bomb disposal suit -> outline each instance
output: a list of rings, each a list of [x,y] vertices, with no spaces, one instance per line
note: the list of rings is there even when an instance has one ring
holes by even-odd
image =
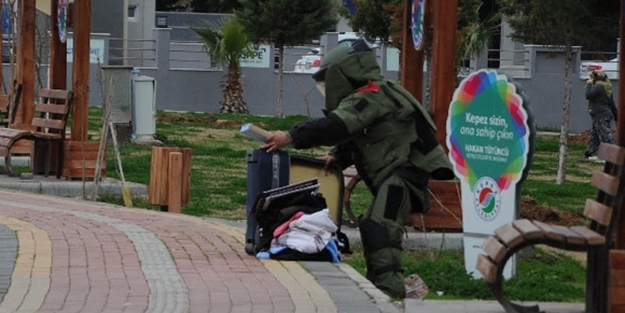
[[[428,179],[452,179],[453,175],[450,162],[433,134],[435,127],[427,112],[413,96],[400,86],[382,76],[374,53],[364,41],[359,40],[351,47],[340,46],[333,49],[322,59],[321,69],[312,76],[319,84],[325,84],[325,117],[294,126],[288,132],[293,148],[304,149],[316,146],[336,146],[330,153],[343,169],[353,164],[374,196],[373,202],[361,219],[359,225],[366,263],[367,278],[384,292],[393,297],[404,298],[406,294],[401,265],[401,244],[404,233],[404,221],[411,212],[426,212],[429,207],[427,188]]]

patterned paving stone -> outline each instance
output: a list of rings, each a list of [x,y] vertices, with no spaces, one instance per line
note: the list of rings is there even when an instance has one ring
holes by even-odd
[[[17,255],[18,244],[16,232],[3,224],[0,224],[0,302],[2,302],[11,282],[11,276],[14,268]]]
[[[35,312],[40,306],[50,285],[51,257],[51,242],[46,232],[38,228],[31,223],[17,219],[0,216],[0,222],[14,232],[17,242],[15,246],[17,249],[17,253],[16,257],[13,261],[14,267],[10,279],[10,284],[0,305],[0,312]]]
[[[232,236],[235,232],[212,227],[210,223],[196,218],[192,224],[187,218],[175,218],[171,215],[143,210],[130,210],[65,199],[51,198],[42,205],[40,198],[26,198],[0,192],[0,197],[7,206],[0,209],[0,215],[11,215],[32,222],[50,233],[55,252],[53,256],[54,264],[66,269],[57,271],[61,275],[51,277],[53,284],[66,285],[47,298],[40,310],[59,311],[84,311],[86,307],[99,311],[101,307],[86,300],[95,298],[94,293],[110,289],[110,295],[100,296],[106,305],[114,299],[117,306],[139,309],[143,304],[147,312],[296,312],[288,291],[260,261],[244,253],[240,240]],[[111,254],[111,264],[118,264],[119,268],[98,274],[97,270],[105,263],[112,248],[105,244],[115,239],[101,237],[103,229],[126,241],[126,246]],[[126,282],[126,287],[117,289],[105,288],[96,292],[92,280],[104,281],[110,285],[113,281]],[[135,280],[147,281],[147,288],[138,288],[138,293],[128,286]],[[125,274],[125,256],[136,261],[130,268],[134,273]],[[55,229],[51,224],[63,220],[64,230]]]

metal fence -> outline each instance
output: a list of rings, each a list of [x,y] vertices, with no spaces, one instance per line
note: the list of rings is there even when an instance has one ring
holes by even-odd
[[[156,54],[155,39],[150,39],[143,40],[135,39],[130,40],[121,38],[109,38],[109,60],[110,64],[129,65],[140,67],[155,66],[156,62]]]

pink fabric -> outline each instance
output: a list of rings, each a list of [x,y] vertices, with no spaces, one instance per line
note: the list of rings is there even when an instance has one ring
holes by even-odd
[[[274,230],[273,234],[273,238],[276,238],[283,234],[288,228],[291,222],[299,218],[305,214],[303,211],[300,211],[296,213],[287,221],[280,225]]]

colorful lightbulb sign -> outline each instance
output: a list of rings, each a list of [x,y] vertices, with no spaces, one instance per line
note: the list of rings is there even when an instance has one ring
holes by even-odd
[[[68,4],[68,0],[58,0],[57,13],[57,25],[59,37],[59,40],[63,43],[65,43],[67,38],[67,20]]]
[[[424,30],[425,1],[426,0],[412,0],[411,20],[411,24],[410,28],[411,30],[414,47],[417,50],[421,50],[423,46]]]
[[[508,81],[507,77],[492,70],[480,70],[469,75],[455,91],[449,110],[447,125],[447,145],[456,176],[461,180],[463,216],[463,227],[465,247],[465,263],[469,272],[475,272],[475,263],[484,239],[502,225],[513,221],[518,215],[517,198],[517,186],[528,163],[528,157],[532,127],[528,124],[528,113],[524,104],[524,100],[514,84]]]

